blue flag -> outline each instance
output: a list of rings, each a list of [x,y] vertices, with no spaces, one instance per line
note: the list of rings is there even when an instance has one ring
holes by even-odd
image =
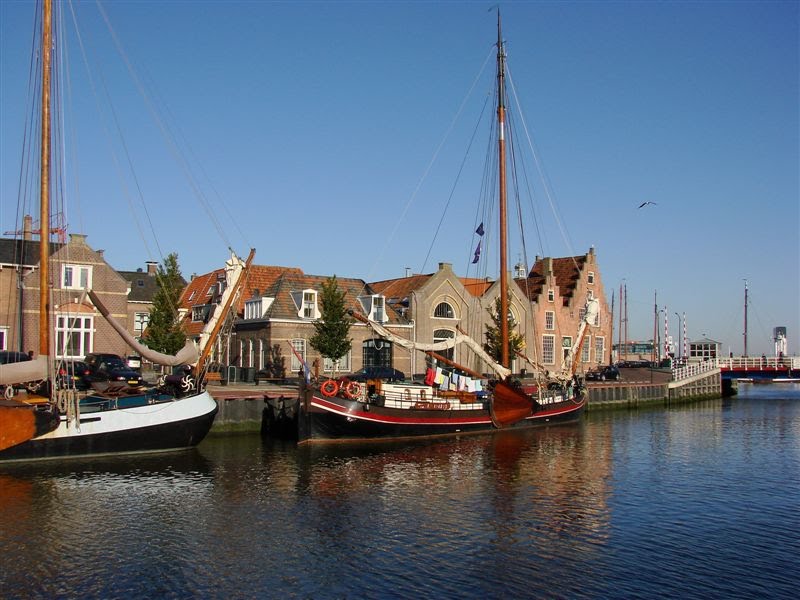
[[[475,233],[479,235],[479,236],[483,236],[484,234],[484,229],[482,221],[476,230]]]
[[[472,261],[472,264],[476,264],[479,260],[481,251],[481,240],[479,240],[478,244],[474,252],[474,257]]]

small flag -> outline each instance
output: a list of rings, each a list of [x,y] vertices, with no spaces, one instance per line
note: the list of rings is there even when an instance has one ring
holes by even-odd
[[[484,227],[482,221],[476,230],[475,233],[479,235],[479,236],[483,236],[484,234]]]
[[[478,244],[474,252],[474,256],[472,262],[472,264],[476,264],[479,260],[481,251],[481,240],[479,240]]]

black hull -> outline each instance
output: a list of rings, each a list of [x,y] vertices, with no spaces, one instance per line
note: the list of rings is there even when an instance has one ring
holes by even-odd
[[[375,439],[395,439],[442,436],[496,431],[488,407],[471,410],[444,410],[388,408],[340,398],[328,398],[308,392],[308,396],[299,402],[297,418],[297,443],[307,443],[341,441],[359,441]],[[505,428],[503,430],[548,426],[577,422],[585,406],[585,397],[577,401],[565,401],[535,410],[533,415]]]
[[[191,447],[200,443],[210,430],[218,409],[214,407],[212,411],[197,417],[180,421],[118,431],[79,436],[44,439],[34,439],[0,452],[0,461],[13,460],[33,460],[94,455],[159,451]],[[81,422],[92,419],[92,413],[81,416]]]

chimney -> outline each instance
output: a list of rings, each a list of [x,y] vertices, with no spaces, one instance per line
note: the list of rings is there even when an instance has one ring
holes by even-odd
[[[406,278],[411,277],[411,267],[405,267],[405,276]]]
[[[69,235],[70,239],[70,243],[86,245],[86,235],[84,234],[70,233]],[[98,251],[98,252],[102,253],[102,250]]]
[[[452,263],[443,262],[439,262],[441,263],[438,263],[440,271],[445,269],[452,270]]]
[[[158,263],[155,261],[146,261],[147,273],[147,274],[151,276],[155,276],[157,273]]]
[[[97,249],[95,252],[102,258],[103,258],[104,254],[104,249]]]
[[[552,257],[548,257],[544,259],[544,267],[545,275],[552,275],[553,273],[553,268]]]
[[[32,240],[32,222],[33,220],[31,215],[25,215],[23,219],[23,240]]]

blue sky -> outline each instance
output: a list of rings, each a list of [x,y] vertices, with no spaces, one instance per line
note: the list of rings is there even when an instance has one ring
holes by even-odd
[[[113,29],[148,93],[170,130],[180,132],[181,154],[170,148],[119,59],[94,2],[75,5],[83,44],[93,68],[94,95],[70,24],[70,130],[78,133],[66,160],[79,160],[64,207],[70,231],[84,233],[116,269],[133,270],[174,250],[186,275],[220,267],[229,244],[242,254],[254,245],[257,263],[302,267],[303,271],[375,280],[434,270],[438,262],[451,262],[458,274],[467,275],[473,244],[481,163],[469,163],[443,213],[493,73],[492,53],[496,24],[488,2],[117,2],[103,4]],[[608,296],[624,282],[628,290],[629,338],[652,338],[654,290],[669,314],[671,333],[677,329],[675,312],[685,313],[690,339],[706,334],[737,354],[742,351],[744,278],[750,287],[749,351],[770,353],[773,326],[788,326],[791,353],[800,354],[800,314],[798,21],[798,2],[508,2],[501,5],[511,76],[558,211],[556,221],[543,194],[534,194],[542,238],[528,241],[528,255],[578,256],[594,245]],[[0,11],[0,233],[15,228],[33,15],[32,2],[1,2]],[[97,106],[107,87],[154,233],[129,176],[118,175],[105,129],[116,130],[108,111]],[[218,226],[198,203],[196,189],[202,193]],[[516,262],[521,247],[512,239],[511,261]],[[644,200],[658,203],[638,211]]]

